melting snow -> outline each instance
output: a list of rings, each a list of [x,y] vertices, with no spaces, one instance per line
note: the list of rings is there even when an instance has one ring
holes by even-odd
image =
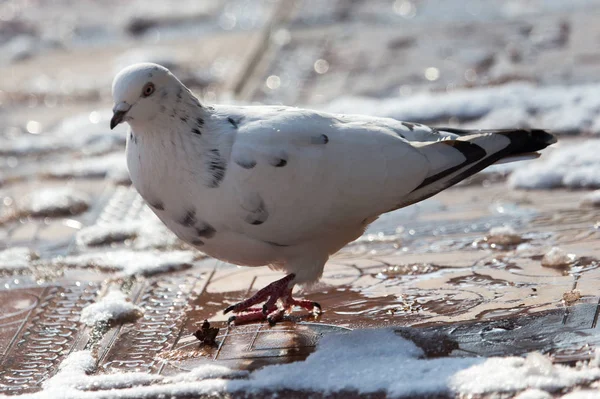
[[[173,249],[182,248],[184,245],[151,211],[144,213],[141,221],[116,222],[97,224],[84,228],[78,232],[76,236],[78,245],[83,246],[97,246],[108,245],[112,243],[121,243],[126,240],[133,239],[133,248],[140,250],[157,249]]]
[[[56,126],[50,134],[62,145],[81,150],[85,153],[90,153],[105,152],[117,148],[122,148],[125,143],[127,127],[121,124],[111,131],[109,127],[112,116],[112,110],[102,110],[89,113],[87,112],[64,119]]]
[[[600,85],[551,86],[539,87],[525,83],[514,83],[509,85],[452,91],[447,93],[422,93],[405,97],[380,99],[349,97],[342,97],[326,106],[326,111],[344,113],[356,113],[393,118],[407,121],[424,122],[445,122],[452,117],[462,120],[482,119],[476,123],[469,123],[470,127],[490,128],[489,123],[498,122],[498,127],[522,127],[533,126],[566,132],[593,130],[600,105]]]
[[[510,226],[500,226],[491,228],[486,238],[486,242],[493,244],[505,246],[512,245],[518,245],[524,241],[522,237]]]
[[[96,267],[102,269],[115,270],[119,270],[126,275],[151,275],[168,271],[181,269],[189,267],[196,258],[197,254],[191,251],[172,251],[168,252],[148,251],[116,250],[118,251],[105,252],[87,253],[77,255],[57,258],[53,261],[60,265],[75,267]]]
[[[584,196],[581,201],[581,205],[583,206],[587,206],[600,207],[600,190],[596,190],[594,191],[589,193]]]
[[[566,253],[565,251],[557,247],[552,247],[544,256],[541,261],[542,266],[546,267],[557,268],[563,268],[568,266],[576,259],[576,255]]]
[[[333,334],[324,336],[319,343],[317,350],[308,357],[305,361],[266,367],[253,373],[249,380],[231,381],[228,386],[232,390],[254,392],[287,389],[314,392],[330,393],[348,391],[353,391],[363,394],[384,391],[390,397],[444,393],[448,392],[453,375],[459,371],[472,366],[483,360],[472,358],[447,358],[425,359],[422,351],[414,343],[399,336],[393,330],[385,329],[376,330],[358,330],[345,334]]]
[[[120,125],[111,131],[109,125],[112,113],[109,109],[76,115],[63,120],[53,129],[40,135],[36,135],[34,139],[29,133],[7,138],[0,138],[0,155],[34,155],[57,151],[72,150],[80,151],[87,154],[101,153],[124,147],[127,129],[125,125]]]
[[[527,168],[517,168],[509,178],[509,183],[512,187],[530,189],[545,189],[561,187],[574,188],[595,188],[600,187],[600,156],[600,140],[594,139],[562,147],[558,146],[555,150],[544,156],[538,161],[529,164]]]
[[[600,396],[598,389],[594,390],[582,390],[573,392],[563,396],[562,397],[561,399],[598,399]]]
[[[514,399],[553,399],[552,395],[545,391],[537,389],[526,389],[528,390],[522,392],[516,396],[515,397]]]
[[[25,269],[29,267],[31,260],[37,259],[37,255],[33,251],[28,248],[24,247],[15,247],[0,251],[0,270],[12,270]]]
[[[114,180],[122,180],[124,175],[128,173],[125,156],[124,152],[106,154],[102,156],[72,161],[67,161],[51,167],[45,174],[52,177],[59,178],[82,177],[90,177],[97,178],[108,177]]]
[[[99,301],[83,308],[79,320],[89,326],[92,326],[99,322],[110,323],[132,322],[143,315],[143,309],[128,301],[125,295],[119,291],[110,291]]]
[[[90,201],[89,197],[84,193],[75,190],[69,187],[58,187],[54,188],[43,189],[33,192],[26,197],[24,202],[19,208],[22,215],[30,215],[38,217],[51,217],[71,215],[75,215],[83,212],[88,209]]]
[[[489,358],[482,363],[461,371],[452,377],[452,385],[455,391],[463,393],[476,394],[483,394],[495,392],[513,392],[531,388],[535,388],[552,392],[576,385],[585,384],[600,378],[600,369],[594,366],[577,368],[553,364],[549,358],[537,352],[533,352],[524,357]]]
[[[97,225],[97,224],[84,228],[77,232],[76,237],[77,243],[82,246],[99,246],[106,245],[117,242],[122,242],[128,239],[135,238],[140,230],[141,222],[114,222],[116,223]]]
[[[94,369],[95,361],[90,351],[74,352],[63,361],[57,374],[43,383],[44,391],[31,395],[31,398],[59,397],[64,398],[103,398],[116,389],[120,398],[172,396],[197,396],[205,394],[252,393],[259,395],[286,389],[307,393],[316,392],[344,394],[351,391],[361,394],[382,392],[388,397],[412,397],[416,395],[449,395],[471,396],[497,392],[516,393],[523,391],[518,397],[522,399],[547,399],[549,392],[556,392],[600,379],[600,370],[593,362],[574,367],[553,364],[549,358],[538,353],[531,353],[525,357],[488,358],[444,358],[426,359],[419,348],[390,329],[371,329],[323,336],[316,350],[306,360],[287,364],[267,366],[251,373],[213,364],[202,365],[188,372],[169,377],[140,373],[130,373],[99,375],[88,375]],[[581,399],[592,396],[578,396],[574,393],[566,397]]]

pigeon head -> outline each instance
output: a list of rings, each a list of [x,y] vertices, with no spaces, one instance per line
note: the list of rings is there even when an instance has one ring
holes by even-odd
[[[110,124],[111,129],[123,122],[142,124],[152,120],[164,110],[164,103],[181,92],[184,86],[168,69],[160,65],[151,63],[142,63],[129,66],[118,73],[113,81],[112,90],[114,103],[113,114]]]

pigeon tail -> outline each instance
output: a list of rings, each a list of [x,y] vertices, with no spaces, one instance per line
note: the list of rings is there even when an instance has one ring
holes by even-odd
[[[540,155],[536,152],[556,142],[555,136],[543,130],[527,130],[523,129],[513,130],[466,130],[450,128],[439,128],[439,132],[448,132],[461,136],[454,140],[445,140],[427,143],[420,143],[417,147],[429,161],[431,166],[430,172],[419,186],[410,193],[397,208],[403,207],[420,201],[430,197],[495,163],[504,163],[537,158]]]

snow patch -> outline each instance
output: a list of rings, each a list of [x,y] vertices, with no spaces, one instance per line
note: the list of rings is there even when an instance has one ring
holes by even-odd
[[[183,248],[185,244],[181,241],[150,211],[143,214],[140,220],[121,222],[102,223],[84,228],[77,233],[76,239],[79,246],[90,247],[109,245],[115,243],[121,243],[129,239],[133,239],[132,247],[139,250],[160,249],[178,249]]]
[[[555,365],[548,357],[536,352],[528,354],[525,358],[518,357],[490,358],[481,363],[459,372],[453,376],[451,385],[455,391],[465,394],[478,395],[490,394],[496,392],[513,392],[531,388],[554,392],[570,387],[588,383],[600,378],[600,368],[586,366],[575,368],[562,365]]]
[[[537,126],[554,130],[558,132],[573,132],[593,129],[600,106],[600,84],[585,85],[537,87],[527,83],[513,83],[508,85],[459,90],[443,93],[421,93],[405,97],[379,99],[359,97],[341,97],[324,107],[326,111],[340,113],[354,113],[393,118],[406,121],[425,122],[446,122],[450,117],[468,121],[479,119],[479,121],[469,123],[469,127],[490,128],[489,123],[498,122],[501,127],[518,127]]]
[[[37,254],[30,249],[25,247],[14,247],[1,251],[0,252],[0,270],[16,270],[25,269],[29,267],[31,261],[38,258]]]
[[[538,161],[531,163],[525,168],[516,169],[509,178],[509,185],[514,188],[535,189],[546,189],[562,187],[573,188],[600,188],[600,158],[598,154],[600,150],[600,140],[594,139],[574,144],[560,146]]]
[[[117,153],[111,153],[101,156],[65,162],[52,166],[44,173],[48,176],[56,178],[70,178],[74,177],[79,178],[85,177],[98,178],[102,178],[107,177],[114,181],[122,180],[124,176],[128,174],[125,155],[122,151]]]
[[[43,391],[25,396],[32,399],[60,398],[67,399],[96,399],[113,397],[118,389],[118,398],[140,398],[145,397],[152,398],[177,396],[194,397],[225,392],[228,378],[238,378],[247,376],[247,372],[232,370],[226,367],[209,364],[201,366],[187,373],[171,377],[164,377],[159,375],[137,372],[95,375],[87,375],[94,370],[96,361],[91,351],[78,351],[70,354],[59,367],[59,372],[42,384]]]
[[[473,358],[446,358],[424,359],[422,351],[414,343],[399,336],[392,329],[378,329],[374,330],[357,330],[344,334],[333,334],[323,337],[318,345],[318,349],[304,361],[281,365],[269,366],[252,373],[250,380],[231,381],[228,385],[229,389],[240,392],[256,392],[288,389],[329,394],[336,392],[352,391],[364,394],[384,391],[389,397],[447,393],[454,374],[481,361]]]
[[[545,391],[537,389],[526,389],[528,390],[522,392],[513,398],[516,399],[553,399],[552,395]]]
[[[93,370],[95,361],[89,351],[72,353],[62,364],[58,373],[43,384],[44,391],[31,395],[32,398],[60,397],[65,398],[102,398],[110,396],[117,389],[120,398],[187,396],[194,397],[202,395],[253,394],[259,396],[284,390],[291,390],[308,395],[313,392],[325,395],[351,393],[357,394],[382,393],[387,397],[413,397],[417,395],[443,395],[468,397],[497,392],[516,393],[523,391],[518,397],[522,399],[547,399],[546,391],[556,392],[600,379],[600,369],[592,362],[574,367],[553,364],[549,358],[538,353],[531,353],[525,357],[488,358],[425,358],[423,352],[412,342],[403,338],[391,329],[368,329],[323,336],[316,349],[306,360],[293,363],[267,366],[254,372],[232,370],[227,367],[213,364],[204,364],[186,373],[168,377],[143,373],[128,373],[97,375],[86,375]],[[568,396],[572,399],[584,399],[588,396]]]
[[[552,247],[543,257],[541,261],[541,265],[545,267],[556,268],[561,268],[568,267],[577,257],[573,254],[569,254],[563,250],[558,247]]]
[[[561,399],[597,399],[600,397],[600,393],[597,389],[595,390],[583,390],[575,391],[561,397]]]
[[[581,206],[585,206],[600,207],[600,190],[596,190],[594,191],[589,193],[584,196],[581,201]]]
[[[104,153],[112,150],[124,148],[127,128],[125,125],[118,126],[113,130],[108,129],[112,115],[112,110],[99,110],[80,114],[64,119],[53,129],[35,137],[26,133],[13,137],[0,137],[0,155],[13,155],[22,156],[43,154],[58,151],[71,150],[81,152],[88,155]]]
[[[146,276],[168,271],[177,270],[190,267],[192,263],[196,258],[196,254],[191,251],[172,251],[168,252],[152,251],[117,250],[109,252],[83,253],[83,254],[56,258],[53,262],[59,265],[71,267],[96,267],[101,269],[116,270],[120,270],[125,275],[142,275]]]
[[[487,243],[492,244],[504,246],[517,245],[523,242],[524,240],[514,229],[512,226],[507,225],[505,226],[499,226],[491,228],[488,234],[485,239]]]
[[[69,187],[52,188],[42,189],[29,194],[26,198],[20,208],[20,215],[40,217],[51,217],[75,215],[79,214],[85,211],[89,208],[90,198],[84,193],[75,190]]]
[[[94,225],[84,228],[77,232],[76,239],[79,246],[99,246],[106,245],[117,242],[121,242],[136,237],[140,228],[140,222],[118,222],[105,225]]]
[[[491,228],[489,232],[489,236],[495,237],[496,236],[515,235],[517,234],[513,227],[508,225],[504,225],[506,226],[498,226]]]
[[[0,155],[13,156],[19,156],[34,155],[67,149],[67,146],[63,143],[61,143],[53,137],[45,136],[39,136],[33,139],[28,134],[15,137],[4,137],[0,138]]]
[[[182,241],[159,220],[153,213],[149,213],[149,216],[145,216],[143,224],[139,228],[138,233],[133,245],[134,248],[139,250],[158,249],[165,249],[180,248],[185,245]],[[198,257],[204,256],[201,252],[196,251]]]
[[[112,115],[112,111],[108,109],[83,113],[64,119],[49,133],[60,145],[74,149],[82,150],[83,153],[90,154],[110,151],[124,146],[126,137],[127,127],[123,125],[119,125],[112,130],[109,128]]]
[[[89,305],[82,309],[80,321],[89,326],[93,326],[98,323],[122,323],[134,321],[143,315],[143,309],[128,301],[125,295],[119,291],[110,291],[99,301],[93,304]]]

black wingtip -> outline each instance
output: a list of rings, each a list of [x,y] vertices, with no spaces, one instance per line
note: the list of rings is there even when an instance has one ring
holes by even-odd
[[[535,130],[531,130],[531,134],[532,138],[539,142],[543,143],[547,146],[554,144],[558,141],[557,140],[556,136],[552,134],[545,130],[537,129],[533,129]]]
[[[461,136],[466,136],[481,133],[486,133],[501,134],[507,137],[511,140],[510,153],[533,152],[541,150],[557,142],[556,136],[543,129],[483,129],[479,130],[452,128],[441,127],[437,129],[440,131],[452,133]]]
[[[502,131],[497,133],[502,134],[509,138],[511,142],[510,147],[512,154],[534,152],[539,151],[557,142],[556,136],[544,130],[538,129],[533,129],[531,130],[524,130]]]

